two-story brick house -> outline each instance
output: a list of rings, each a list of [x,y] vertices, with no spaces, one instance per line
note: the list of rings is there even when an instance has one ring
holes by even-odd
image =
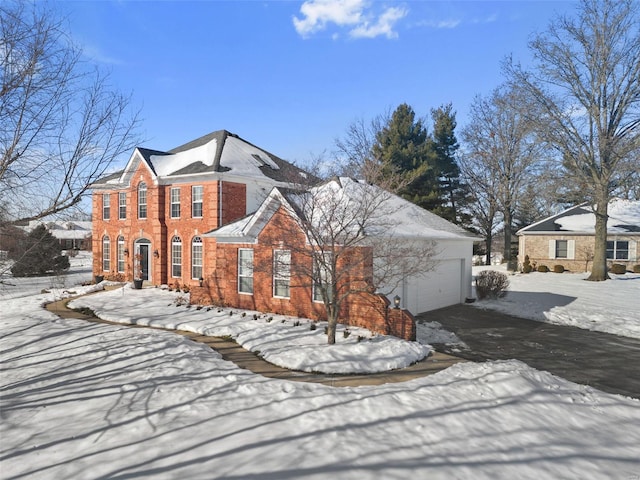
[[[255,211],[274,186],[293,188],[297,180],[308,178],[306,173],[293,165],[225,130],[221,130],[209,134],[166,152],[142,148],[135,149],[124,169],[103,178],[93,184],[93,275],[116,280],[131,280],[137,276],[148,283],[156,285],[166,284],[197,285],[205,267],[203,234]]]

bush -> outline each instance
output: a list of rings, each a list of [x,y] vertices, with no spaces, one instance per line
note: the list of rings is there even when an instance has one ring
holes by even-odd
[[[554,265],[553,269],[554,273],[562,273],[566,270],[565,269],[563,265],[556,264],[558,265]]]
[[[633,273],[640,273],[640,264],[638,265],[634,265],[632,271],[633,269]]]
[[[531,272],[532,271],[532,267],[529,256],[527,255],[525,255],[523,265],[522,272],[527,274]]]
[[[549,268],[545,265],[539,265],[537,269],[538,272],[545,273],[549,272]]]
[[[618,274],[625,274],[626,272],[626,266],[622,264],[615,263],[611,265],[610,269],[609,269],[611,273]]]
[[[506,290],[509,286],[509,282],[506,274],[492,270],[486,270],[479,273],[476,278],[476,294],[479,299],[490,298],[494,299],[503,297],[507,294]]]

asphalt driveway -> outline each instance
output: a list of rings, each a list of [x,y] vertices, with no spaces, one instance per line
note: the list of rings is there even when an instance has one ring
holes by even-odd
[[[445,329],[455,333],[469,348],[455,351],[445,345],[433,345],[436,350],[474,361],[517,359],[537,369],[547,371],[574,382],[591,386],[607,392],[640,398],[640,340],[570,327],[554,325],[515,317],[490,310],[485,310],[462,304],[418,315],[415,321],[438,321]]]

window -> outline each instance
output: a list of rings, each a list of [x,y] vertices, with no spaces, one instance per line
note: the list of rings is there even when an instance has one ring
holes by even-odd
[[[316,261],[314,261],[314,270],[313,301],[319,302],[323,302],[324,298],[322,292],[322,287],[329,288],[329,281],[331,277],[331,272],[330,268],[332,257],[330,252],[325,252],[323,256]],[[331,290],[326,292],[331,296]]]
[[[171,218],[180,218],[180,187],[175,187],[170,189],[170,214]]]
[[[103,271],[110,271],[110,239],[106,234],[102,239],[102,263]]]
[[[117,240],[117,265],[119,273],[124,273],[125,269],[125,252],[124,254],[125,247],[124,236],[119,236]]]
[[[606,250],[606,258],[613,260],[629,260],[629,241],[619,241],[607,241]]]
[[[549,259],[566,259],[571,260],[575,259],[575,240],[549,240]]]
[[[180,237],[176,236],[172,238],[171,247],[172,276],[173,277],[181,277],[182,253],[182,243]]]
[[[203,243],[201,237],[193,237],[192,244],[192,253],[191,257],[192,261],[192,279],[199,279],[203,277]]]
[[[192,186],[192,218],[201,218],[203,215],[203,186]]]
[[[253,249],[238,249],[238,292],[249,294],[253,294]]]
[[[142,182],[138,185],[138,219],[147,219],[147,187],[146,183]]]
[[[126,219],[126,192],[119,192],[118,198],[119,212],[119,219]]]
[[[274,253],[273,280],[273,294],[275,297],[290,298],[290,279],[291,257],[290,251],[282,250],[275,250]]]
[[[102,199],[103,220],[109,220],[110,218],[110,194],[103,194]]]
[[[564,259],[568,258],[568,241],[566,240],[557,240],[555,244],[555,258],[560,258]]]

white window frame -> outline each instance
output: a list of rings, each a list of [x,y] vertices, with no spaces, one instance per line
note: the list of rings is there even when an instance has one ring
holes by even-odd
[[[171,272],[172,278],[182,278],[182,242],[180,236],[174,236],[171,241]]]
[[[324,265],[317,266],[317,262],[314,262],[313,280],[312,295],[313,302],[324,303],[324,300],[321,289],[321,284],[316,281],[320,279],[324,285],[328,285],[328,280],[330,276],[330,270],[323,266],[331,262],[332,256],[331,251],[322,253]],[[316,270],[320,267],[320,271]],[[330,290],[328,294],[331,294]]]
[[[191,258],[191,271],[192,279],[198,280],[203,277],[203,257],[204,251],[202,238],[199,236],[197,236],[192,239]]]
[[[192,218],[203,218],[203,197],[204,195],[203,186],[192,186]],[[199,205],[200,215],[196,215],[196,206]]]
[[[575,260],[575,240],[570,239],[566,240],[562,239],[562,240],[551,239],[553,240],[549,240],[549,259],[555,259],[557,258],[563,260]],[[567,241],[567,257],[556,257],[556,241]]]
[[[126,219],[126,192],[119,192],[118,197],[118,211],[119,219],[122,220]]]
[[[238,293],[252,295],[254,292],[253,267],[254,253],[253,249],[247,248],[238,248]],[[242,288],[246,286],[248,288]],[[247,281],[249,281],[247,286]]]
[[[105,220],[110,220],[110,194],[107,193],[102,195],[102,219]]]
[[[170,217],[174,219],[180,218],[180,187],[172,187],[170,190]]]
[[[137,201],[138,219],[146,219],[148,214],[147,207],[147,186],[145,182],[141,182],[138,186],[137,193]]]
[[[123,236],[119,236],[117,239],[117,269],[118,273],[125,273],[125,256],[124,252],[125,248],[125,241]]]
[[[108,235],[104,235],[102,238],[102,270],[108,272],[110,271],[110,239]]]
[[[274,250],[273,257],[273,298],[282,298],[289,299],[290,297],[291,260],[291,250]],[[287,294],[278,294],[280,288],[284,287]]]
[[[607,240],[606,257],[607,260],[611,260],[613,261],[618,260],[625,261],[629,261],[631,257],[631,252],[632,242],[628,240]],[[618,251],[626,251],[626,258],[618,258]],[[627,249],[618,249],[618,243],[620,243],[623,242],[627,244]],[[613,243],[613,249],[608,248],[609,243]],[[612,251],[612,258],[607,254]]]

